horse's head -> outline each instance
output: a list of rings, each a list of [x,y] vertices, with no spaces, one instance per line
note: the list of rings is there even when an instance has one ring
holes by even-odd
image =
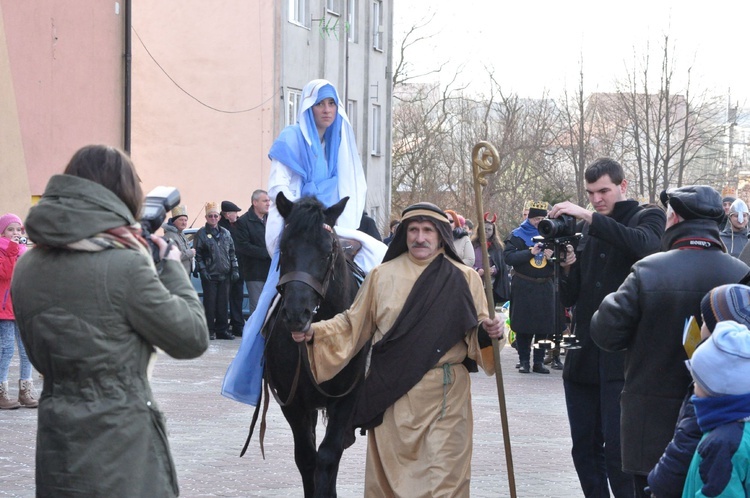
[[[279,291],[284,297],[280,315],[290,330],[304,330],[312,321],[331,281],[337,260],[341,253],[337,237],[332,228],[345,207],[349,197],[326,209],[316,198],[306,197],[294,203],[288,200],[283,193],[278,193],[276,200],[278,211],[285,220],[285,226],[280,242],[280,270]]]

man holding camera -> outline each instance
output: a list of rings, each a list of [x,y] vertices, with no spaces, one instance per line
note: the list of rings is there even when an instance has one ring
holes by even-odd
[[[510,326],[516,334],[516,344],[520,364],[519,373],[528,373],[532,372],[544,374],[551,373],[544,365],[545,350],[540,347],[534,348],[533,359],[533,368],[530,364],[531,350],[533,341],[546,340],[554,334],[555,310],[553,280],[554,267],[550,259],[553,254],[552,249],[545,249],[543,243],[532,240],[539,235],[538,226],[547,214],[548,204],[544,202],[532,202],[530,207],[527,219],[523,221],[519,227],[512,231],[511,236],[505,243],[504,255],[505,263],[515,269],[511,289]]]
[[[573,329],[580,348],[568,348],[563,373],[566,402],[573,446],[571,453],[585,497],[608,497],[610,486],[616,498],[635,496],[632,478],[622,471],[620,449],[620,411],[619,398],[624,382],[624,352],[604,352],[592,341],[589,331],[591,318],[606,295],[617,290],[627,276],[633,263],[658,250],[667,219],[661,209],[645,209],[626,197],[628,183],[621,165],[613,159],[599,158],[585,170],[585,188],[595,213],[570,202],[557,203],[548,213],[551,218],[567,215],[577,218],[582,235],[575,252],[568,246],[560,282],[561,299],[566,307],[575,306]]]
[[[217,203],[209,201],[206,205],[206,224],[197,231],[194,240],[194,247],[196,251],[195,262],[195,271],[200,275],[203,291],[203,303],[208,327],[211,339],[220,339],[233,340],[234,336],[228,330],[228,311],[229,283],[238,281],[240,277],[235,252],[233,240],[229,231],[219,225],[220,213]]]

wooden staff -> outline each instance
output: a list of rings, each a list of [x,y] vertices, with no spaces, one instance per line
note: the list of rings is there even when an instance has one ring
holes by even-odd
[[[472,164],[477,215],[477,228],[481,247],[484,285],[490,319],[494,319],[495,313],[493,291],[491,280],[491,271],[484,227],[482,188],[487,185],[486,175],[497,172],[500,163],[498,154],[494,146],[488,142],[483,141],[476,144],[472,151]],[[516,498],[516,490],[508,422],[498,340],[493,338],[492,343],[496,379],[507,467],[509,488],[511,498]]]

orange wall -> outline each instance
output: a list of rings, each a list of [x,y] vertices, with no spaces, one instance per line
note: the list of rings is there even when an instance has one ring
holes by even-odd
[[[195,227],[205,222],[202,210],[205,201],[231,200],[246,211],[253,190],[266,187],[270,162],[266,157],[272,143],[274,105],[281,100],[274,83],[273,59],[274,3],[242,0],[224,1],[220,5],[202,0],[187,0],[179,3],[164,1],[139,2],[133,8],[133,110],[132,157],[141,175],[146,192],[156,185],[176,186],[180,191],[191,221],[197,217]]]
[[[88,143],[104,143],[121,146],[123,141],[123,12],[116,12],[116,2],[91,0],[71,2],[40,0],[29,2],[13,0],[0,0],[1,25],[0,52],[6,51],[7,72],[0,69],[0,80],[7,80],[8,86],[0,89],[0,120],[3,136],[18,137],[18,148],[3,141],[0,145],[0,166],[5,174],[12,173],[20,177],[16,182],[19,199],[13,201],[18,207],[0,204],[0,208],[25,214],[33,195],[41,194],[50,176],[61,171],[75,150]],[[26,171],[27,185],[20,179]],[[0,54],[1,69],[4,57]],[[5,156],[9,149],[11,158]]]

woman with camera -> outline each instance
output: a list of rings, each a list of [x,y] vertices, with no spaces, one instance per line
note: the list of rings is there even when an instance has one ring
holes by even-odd
[[[506,241],[504,255],[506,264],[513,267],[514,272],[511,287],[510,327],[516,334],[516,342],[520,365],[519,373],[551,373],[544,365],[545,350],[535,346],[533,354],[533,368],[530,363],[532,344],[541,340],[548,340],[554,333],[555,320],[554,315],[555,311],[553,282],[554,266],[549,260],[553,254],[552,249],[545,249],[543,244],[532,239],[539,235],[538,225],[547,216],[547,202],[533,202],[531,206],[526,220],[511,233],[511,237]]]
[[[147,374],[158,348],[176,358],[198,358],[208,347],[208,333],[201,303],[181,265],[179,251],[174,245],[166,255],[167,243],[159,237],[151,235],[162,256],[159,274],[137,221],[144,197],[131,161],[123,152],[109,146],[93,145],[77,150],[62,175],[52,176],[39,203],[31,209],[26,220],[26,231],[37,246],[18,261],[12,283],[16,319],[32,363],[45,378],[38,411],[36,466],[36,491],[38,496],[135,496],[168,497],[180,494],[166,434],[165,420],[154,399]]]

